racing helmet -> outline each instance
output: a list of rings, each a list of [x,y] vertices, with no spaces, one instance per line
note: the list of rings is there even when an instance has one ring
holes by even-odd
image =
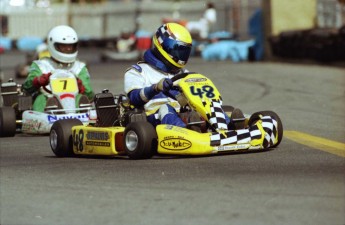
[[[184,67],[187,63],[191,52],[192,46],[192,40],[191,36],[189,32],[186,28],[179,24],[175,23],[167,23],[160,26],[153,37],[153,44],[152,48],[155,56],[169,67],[176,69],[180,69]]]
[[[64,63],[72,63],[76,60],[78,52],[77,49],[78,42],[78,38],[77,34],[74,29],[66,25],[59,25],[50,30],[47,40],[48,45],[48,49],[52,57],[53,58],[58,61]],[[68,51],[64,50],[64,46],[68,46],[67,45],[70,47]]]

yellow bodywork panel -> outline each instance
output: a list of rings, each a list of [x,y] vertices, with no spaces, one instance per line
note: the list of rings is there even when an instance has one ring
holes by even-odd
[[[75,126],[72,128],[73,150],[75,154],[84,155],[105,155],[109,156],[114,155],[119,155],[124,153],[123,143],[123,139],[124,127],[104,127],[100,128],[100,127],[85,126],[79,125],[81,126]]]
[[[199,74],[191,74],[186,77],[180,80],[179,85],[183,91],[183,93],[189,101],[190,106],[196,111],[199,112],[204,119],[207,119],[207,115],[211,115],[211,101],[221,101],[221,97],[219,91],[215,86],[212,81],[203,75]]]
[[[222,152],[226,152],[244,150],[252,148],[250,142],[246,143],[236,144],[230,144],[222,146],[211,146],[210,141],[212,133],[201,133],[191,130],[175,126],[169,125],[158,125],[156,129],[157,130],[158,140],[157,152],[160,154],[185,155],[207,155],[214,154]],[[262,149],[259,146],[258,149]]]

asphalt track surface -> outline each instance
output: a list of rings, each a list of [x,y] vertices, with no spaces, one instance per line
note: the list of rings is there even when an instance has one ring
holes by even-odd
[[[188,69],[207,75],[211,78],[222,94],[225,103],[241,108],[246,114],[262,110],[272,110],[280,115],[284,126],[284,138],[278,148],[265,152],[198,157],[159,156],[146,160],[131,160],[125,157],[109,158],[92,157],[64,158],[56,158],[49,147],[48,136],[34,136],[19,134],[12,138],[0,138],[0,225],[173,225],[223,225],[227,224],[254,225],[345,225],[345,73],[344,68],[323,66],[281,63],[257,63],[205,62],[199,58],[191,58]],[[96,92],[107,89],[114,93],[122,93],[124,71],[132,62],[117,62],[99,63],[99,50],[85,49],[80,52],[80,58],[88,62],[94,88]],[[25,60],[21,54],[13,52],[0,55],[2,68],[6,79],[14,74],[13,66]]]

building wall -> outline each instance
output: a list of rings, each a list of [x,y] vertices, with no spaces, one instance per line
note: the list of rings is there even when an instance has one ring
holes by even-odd
[[[110,1],[94,4],[68,4],[68,1],[58,4],[54,4],[47,8],[28,7],[24,8],[3,8],[0,14],[7,16],[7,30],[5,36],[13,39],[17,39],[24,36],[35,36],[44,38],[50,28],[59,24],[68,24],[74,27],[81,38],[89,38],[98,39],[118,36],[123,29],[132,30],[138,28],[145,31],[154,31],[162,22],[162,18],[170,18],[181,19],[189,21],[194,20],[199,20],[203,13],[206,4],[206,0],[190,0],[186,1],[152,1],[148,2],[130,1]],[[217,24],[213,27],[213,31],[223,30],[244,35],[247,33],[247,24],[248,18],[254,10],[260,7],[260,0],[224,0],[220,1],[214,1],[217,11]]]
[[[271,34],[276,35],[283,31],[303,29],[308,29],[316,27],[317,9],[316,4],[317,6],[317,0],[288,0],[290,1],[282,0],[271,0],[270,11],[271,9]]]

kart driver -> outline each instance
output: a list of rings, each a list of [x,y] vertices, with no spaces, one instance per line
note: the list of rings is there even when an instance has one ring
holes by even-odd
[[[47,41],[50,57],[46,57],[33,61],[30,67],[28,76],[23,85],[22,86],[23,90],[31,94],[35,97],[33,105],[33,110],[36,111],[43,112],[46,106],[58,104],[58,99],[51,97],[49,99],[42,89],[49,84],[49,78],[55,69],[63,69],[71,72],[76,75],[79,91],[79,93],[76,98],[76,108],[81,104],[88,104],[93,98],[94,94],[90,82],[90,76],[85,64],[77,60],[78,48],[78,36],[74,29],[65,25],[60,25],[51,29],[47,37]]]
[[[132,105],[137,108],[144,108],[146,112],[148,121],[155,126],[159,124],[169,124],[182,127],[186,127],[186,123],[179,117],[178,112],[181,106],[186,105],[186,99],[177,90],[171,90],[172,84],[171,78],[176,75],[189,71],[184,68],[188,61],[192,46],[192,39],[188,30],[180,24],[174,23],[166,23],[158,28],[153,37],[153,47],[144,53],[143,60],[132,66],[126,71],[124,78],[124,83],[125,93],[127,94]],[[167,97],[166,92],[168,92],[178,100]],[[227,124],[230,122],[229,116],[225,115]]]

